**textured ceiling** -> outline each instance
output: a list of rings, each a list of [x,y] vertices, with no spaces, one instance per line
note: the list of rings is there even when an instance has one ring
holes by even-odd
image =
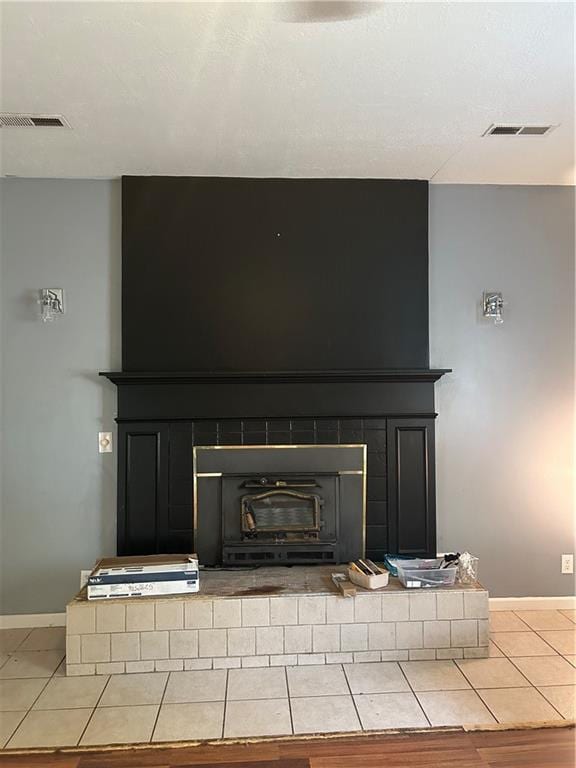
[[[473,183],[574,184],[574,6],[569,3],[403,3],[361,4],[362,12],[340,21],[298,22],[313,6],[300,4],[296,14],[284,3],[15,2],[2,4],[2,111],[62,113],[73,129],[2,129],[2,174],[38,177],[113,177],[125,174],[424,178],[439,182]],[[561,124],[548,137],[480,137],[491,122]]]

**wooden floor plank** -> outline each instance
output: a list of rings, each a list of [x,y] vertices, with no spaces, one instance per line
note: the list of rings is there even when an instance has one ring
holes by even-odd
[[[324,739],[320,738],[283,740],[236,744],[207,744],[185,747],[161,747],[37,755],[12,755],[0,752],[0,768],[339,768],[574,768],[575,741],[576,735],[574,727],[506,731],[466,732],[462,729],[430,732],[409,732]]]
[[[461,729],[456,729],[446,732],[403,732],[384,734],[365,735],[361,737],[348,737],[320,739],[286,741],[280,745],[280,754],[289,756],[309,755],[311,748],[315,756],[344,755],[357,755],[360,751],[361,755],[380,754],[381,746],[384,740],[388,753],[403,752],[413,743],[422,744],[424,749],[434,749],[439,745],[443,744],[447,734],[451,737],[450,743],[454,749],[468,744],[467,734]]]
[[[489,768],[513,768],[517,766],[537,768],[542,765],[548,768],[573,768],[576,764],[576,731],[572,728],[557,728],[507,731],[499,731],[488,733],[470,733],[471,740]]]
[[[236,762],[218,763],[218,768],[254,768],[255,765],[258,768],[310,768],[310,763],[308,759],[281,759],[272,761],[268,760],[254,762]],[[204,763],[200,764],[194,763],[189,763],[178,767],[181,768],[213,768],[214,763]]]
[[[124,768],[160,768],[164,766],[183,768],[190,765],[199,766],[207,764],[220,767],[231,763],[236,766],[248,763],[255,762],[262,768],[262,763],[274,764],[277,768],[281,755],[277,742],[263,742],[252,744],[248,743],[238,744],[201,745],[190,747],[176,747],[172,748],[156,747],[152,749],[122,750],[122,763],[118,761],[118,751],[84,753],[78,768],[116,768],[120,765]]]
[[[483,749],[491,747],[501,747],[530,746],[536,744],[544,747],[548,745],[564,744],[572,742],[576,739],[576,731],[573,727],[566,726],[562,727],[535,728],[508,730],[480,731],[470,731],[469,735],[472,743],[477,747]]]
[[[438,751],[432,753],[420,752],[410,752],[403,754],[389,755],[383,746],[380,754],[367,757],[362,755],[361,760],[362,768],[419,768],[486,768],[486,763],[474,749],[467,750],[458,754],[451,751],[446,752]],[[356,759],[350,756],[340,757],[332,757],[310,758],[310,768],[348,768],[356,763]]]
[[[81,757],[80,755],[64,755],[60,754],[38,755],[12,756],[0,753],[0,764],[1,768],[79,768]]]

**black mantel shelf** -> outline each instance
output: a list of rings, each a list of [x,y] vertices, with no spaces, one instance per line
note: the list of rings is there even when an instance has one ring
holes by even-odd
[[[338,370],[316,371],[239,371],[146,372],[102,372],[98,375],[105,377],[115,384],[158,384],[229,383],[233,382],[248,383],[338,383],[346,382],[355,383],[382,382],[435,382],[453,369],[413,369],[409,370],[389,369],[387,370]]]

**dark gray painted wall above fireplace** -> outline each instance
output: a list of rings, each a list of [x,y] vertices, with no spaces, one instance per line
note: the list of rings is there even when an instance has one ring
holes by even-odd
[[[334,179],[280,179],[156,177],[125,177],[122,182],[123,215],[122,240],[123,267],[122,350],[124,371],[268,371],[390,369],[428,368],[428,183],[421,181]]]

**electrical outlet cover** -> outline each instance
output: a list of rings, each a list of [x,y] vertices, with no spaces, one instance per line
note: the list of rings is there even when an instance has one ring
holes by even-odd
[[[98,444],[100,453],[112,453],[112,432],[98,432]]]

